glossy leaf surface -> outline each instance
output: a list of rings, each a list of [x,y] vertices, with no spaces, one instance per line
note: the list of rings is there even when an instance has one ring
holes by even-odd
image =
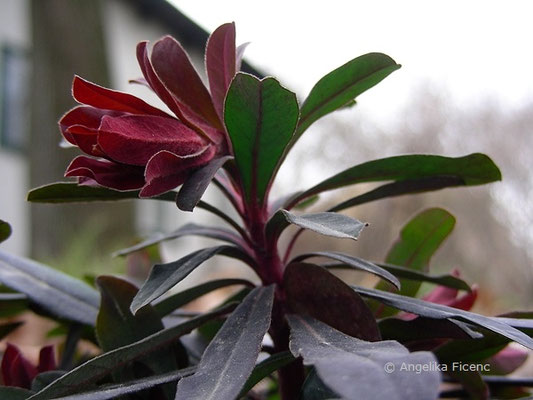
[[[497,167],[490,158],[483,154],[475,153],[467,156],[455,158],[430,155],[409,155],[392,157],[371,161],[352,167],[333,176],[305,191],[294,196],[287,204],[288,208],[311,196],[323,192],[359,183],[385,181],[405,181],[405,185],[412,185],[413,180],[422,180],[427,183],[431,179],[441,180],[446,179],[450,180],[446,186],[478,185],[501,180],[501,173]]]
[[[288,318],[291,329],[290,348],[294,356],[302,356],[306,365],[313,365],[324,383],[345,399],[389,399],[393,400],[436,399],[439,393],[440,375],[438,371],[423,371],[419,374],[400,368],[404,365],[428,365],[437,361],[430,352],[410,352],[396,341],[367,342],[344,334],[325,324],[308,317],[290,315]]]
[[[225,105],[225,122],[232,144],[236,163],[238,167],[247,200],[253,203],[262,204],[271,182],[279,167],[279,163],[287,145],[293,136],[299,116],[299,109],[295,94],[282,87],[275,78],[267,78],[260,80],[251,75],[239,73],[234,79],[227,94]]]
[[[31,300],[55,316],[72,321],[94,326],[99,304],[99,297],[98,292],[82,282],[47,266],[26,258],[16,256],[0,250],[0,281],[7,286],[24,294]]]
[[[455,225],[455,218],[448,211],[438,208],[433,208],[421,212],[408,222],[401,230],[400,237],[389,252],[386,258],[386,263],[403,266],[416,271],[424,272],[428,272],[430,259],[452,231]],[[402,287],[399,294],[412,297],[416,295],[422,282],[402,279],[401,281]],[[383,289],[382,284],[379,288]]]
[[[401,67],[397,63],[387,55],[379,53],[369,53],[352,60],[331,72],[318,81],[309,94],[302,106],[301,117],[295,137],[295,140],[316,120],[329,113],[345,106],[352,101],[359,95],[378,83],[394,71]]]
[[[194,375],[179,381],[176,395],[176,399],[205,400],[232,399],[239,394],[253,370],[260,350],[262,341],[270,325],[271,319],[271,313],[274,295],[274,286],[257,288],[250,292],[239,306],[228,318],[206,349]]]

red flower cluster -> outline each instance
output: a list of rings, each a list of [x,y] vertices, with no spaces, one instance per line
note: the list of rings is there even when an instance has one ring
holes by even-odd
[[[0,368],[4,386],[12,386],[30,389],[33,379],[40,373],[57,369],[53,346],[47,346],[42,348],[39,355],[39,362],[37,367],[28,361],[17,347],[8,343],[2,359],[1,367]]]
[[[215,157],[229,154],[229,144],[223,122],[223,103],[231,81],[239,68],[240,59],[235,46],[235,24],[223,24],[211,35],[207,43],[205,59],[210,91],[206,88],[181,45],[172,37],[166,36],[155,43],[149,58],[146,41],[137,45],[137,58],[144,77],[141,82],[151,88],[175,115],[170,115],[129,94],[104,88],[75,76],[73,83],[73,98],[81,104],[65,114],[58,123],[65,139],[91,157],[79,156],[70,163],[65,175],[79,177],[79,184],[99,185],[118,190],[132,190],[141,189],[140,197],[155,196],[175,188],[183,183],[192,171],[206,164]]]

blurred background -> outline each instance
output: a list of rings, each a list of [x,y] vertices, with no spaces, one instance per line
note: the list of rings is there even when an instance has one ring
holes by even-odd
[[[481,306],[489,313],[533,306],[533,175],[531,171],[533,152],[533,68],[531,3],[527,1],[404,1],[335,1],[324,7],[323,2],[273,1],[264,4],[250,1],[206,2],[194,0],[92,0],[0,0],[0,205],[0,218],[11,223],[15,233],[0,246],[12,252],[37,258],[77,276],[107,272],[124,272],[125,262],[109,254],[155,231],[170,232],[193,218],[170,205],[151,201],[123,202],[99,205],[33,205],[24,201],[29,188],[61,180],[65,169],[78,150],[59,148],[58,118],[75,104],[69,93],[74,73],[101,85],[127,91],[163,107],[147,89],[127,82],[141,75],[135,56],[135,44],[143,39],[152,41],[170,33],[182,43],[202,72],[204,45],[209,33],[224,22],[236,21],[238,43],[251,42],[246,51],[247,69],[261,75],[275,75],[302,100],[320,77],[358,55],[373,51],[385,52],[404,66],[376,87],[359,97],[356,106],[329,116],[313,126],[296,147],[281,170],[273,195],[305,188],[347,167],[375,158],[410,153],[428,153],[456,156],[482,151],[494,159],[503,172],[504,181],[484,187],[445,190],[425,195],[396,198],[348,210],[352,216],[371,223],[357,243],[331,242],[307,233],[296,250],[320,246],[342,250],[372,260],[382,260],[402,227],[415,213],[429,207],[445,207],[458,218],[454,233],[432,261],[432,270],[441,273],[458,267],[469,282],[479,282]],[[196,239],[181,239],[164,245],[163,258],[173,259],[204,243]],[[335,202],[336,192],[322,197],[316,209]],[[220,274],[216,265],[198,269],[198,274]],[[225,208],[216,192],[209,192],[209,202]]]

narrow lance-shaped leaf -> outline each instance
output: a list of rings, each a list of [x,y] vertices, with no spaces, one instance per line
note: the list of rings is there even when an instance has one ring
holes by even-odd
[[[233,232],[224,228],[216,227],[203,226],[192,223],[189,223],[168,234],[158,233],[155,234],[151,237],[135,245],[115,252],[112,256],[123,256],[146,248],[158,243],[190,235],[199,236],[224,241],[240,246],[245,245],[240,237]]]
[[[0,220],[0,243],[6,240],[11,234],[12,230],[10,224],[2,220]]]
[[[251,75],[239,73],[234,79],[227,94],[225,105],[225,123],[232,143],[235,159],[242,181],[246,198],[253,203],[262,205],[271,183],[278,169],[281,158],[295,130],[299,115],[299,109],[295,94],[284,88],[273,78],[267,78],[260,80]]]
[[[46,185],[33,189],[28,193],[27,200],[31,202],[44,203],[62,203],[81,202],[104,201],[113,201],[129,199],[135,199],[139,198],[139,191],[120,191],[109,189],[102,187],[98,187],[79,185],[75,183],[63,182],[59,182]],[[175,202],[176,192],[168,192],[150,199],[154,199]]]
[[[102,354],[93,358],[81,365],[70,371],[31,397],[31,400],[46,400],[78,392],[84,388],[89,386],[111,373],[123,367],[129,363],[172,344],[182,336],[204,324],[210,320],[226,313],[233,309],[235,305],[227,305],[227,306],[191,319],[183,323],[156,333],[141,340],[133,343]]]
[[[117,277],[107,276],[99,276],[96,281],[101,294],[101,304],[96,325],[96,334],[101,348],[105,352],[133,343],[164,329],[163,323],[154,309],[150,306],[143,307],[136,315],[132,315],[129,309],[132,300],[137,292],[137,288],[130,283]],[[166,350],[157,352],[152,355],[142,358],[141,362],[148,366],[155,373],[163,373],[178,369],[174,352]],[[127,368],[113,374],[113,378],[117,383],[129,379],[133,379],[137,377],[132,369]],[[173,396],[176,390],[168,385],[163,388],[168,396]],[[181,367],[187,366],[187,357],[181,357]],[[183,354],[185,349],[181,349]]]
[[[235,40],[236,33],[234,23],[226,23],[217,28],[210,36],[206,46],[205,62],[211,96],[213,100],[214,106],[220,118],[223,119],[223,107],[226,94],[232,80],[236,72],[236,60],[237,54]]]
[[[221,288],[233,285],[244,285],[248,287],[254,287],[254,285],[249,281],[241,279],[221,279],[219,280],[209,281],[204,283],[167,297],[160,301],[154,304],[154,308],[161,317],[165,316],[171,313],[175,310],[204,295],[220,288]]]
[[[245,384],[253,369],[261,348],[262,341],[270,325],[275,286],[272,285],[268,287],[257,288],[250,292],[243,301],[229,317],[206,349],[194,375],[181,380],[178,384],[176,399],[204,400],[227,399],[233,399],[239,394]]]
[[[362,296],[377,300],[389,306],[411,313],[425,317],[437,319],[456,319],[480,326],[498,334],[508,338],[533,350],[533,339],[512,326],[502,322],[497,318],[493,318],[462,310],[438,304],[432,303],[415,298],[400,295],[383,291],[352,286]]]
[[[277,370],[278,370],[296,360],[288,350],[283,352],[274,354],[268,358],[257,364],[240,393],[239,398],[245,395],[257,384],[262,380]]]
[[[56,400],[105,400],[121,398],[126,395],[135,393],[152,388],[156,386],[178,381],[181,379],[194,373],[195,367],[190,367],[175,371],[169,372],[164,374],[156,375],[147,377],[114,385],[105,385],[93,390],[59,398]]]
[[[430,365],[437,362],[430,352],[410,352],[398,342],[390,341],[367,342],[344,334],[319,321],[306,317],[290,315],[288,319],[291,330],[290,349],[295,357],[302,356],[305,365],[313,365],[324,383],[345,399],[388,399],[393,400],[436,399],[439,393],[440,375],[436,369],[423,370],[420,374],[401,367],[405,365]]]
[[[296,141],[310,125],[318,119],[327,114],[344,107],[348,104],[352,104],[354,99],[359,95],[377,84],[391,73],[400,68],[400,65],[387,55],[379,53],[370,53],[356,58],[352,60],[331,72],[318,81],[302,105],[301,117],[295,137]]]
[[[235,247],[229,246],[217,246],[196,251],[176,261],[165,264],[157,264],[152,269],[149,276],[133,300],[131,305],[131,309],[134,314],[141,308],[164,294],[191,273],[197,267],[207,260],[218,254],[234,257],[240,257],[245,259],[247,256]]]
[[[36,303],[55,316],[89,325],[95,324],[99,303],[99,297],[98,292],[82,282],[65,274],[32,260],[10,254],[0,250],[0,282],[13,289],[26,294],[31,301]]]
[[[314,252],[302,254],[296,257],[291,261],[295,262],[300,261],[313,257],[323,257],[333,259],[342,262],[348,268],[368,272],[380,277],[384,279],[400,290],[400,282],[395,276],[385,269],[375,264],[363,259],[337,252],[327,252]]]
[[[409,181],[405,184],[412,184],[412,180],[423,180],[427,182],[432,179],[442,180],[443,178],[451,179],[450,186],[471,185],[478,185],[501,180],[501,173],[492,160],[484,154],[477,153],[457,158],[429,155],[412,155],[398,156],[371,161],[352,167],[333,176],[305,191],[297,194],[287,202],[285,208],[290,208],[304,199],[322,192],[339,188],[359,183],[383,181]]]
[[[273,215],[267,224],[266,228],[267,236],[273,238],[278,237],[286,227],[292,224],[304,229],[310,230],[323,235],[341,238],[347,238],[356,240],[361,232],[368,224],[338,213],[326,212],[305,214],[298,216],[286,210],[282,209]]]
[[[16,387],[0,386],[0,397],[4,400],[25,400],[29,398],[34,392],[24,389]]]
[[[193,211],[194,207],[198,204],[206,189],[218,170],[223,166],[226,161],[233,158],[232,156],[225,156],[223,157],[219,157],[212,160],[204,166],[193,172],[183,184],[176,197],[176,201],[178,208],[184,211]]]
[[[437,208],[432,208],[424,211],[418,214],[407,223],[401,230],[400,237],[390,250],[386,258],[386,263],[403,266],[416,271],[428,272],[430,259],[438,249],[444,241],[451,233],[455,225],[455,218],[450,213],[443,209]],[[401,281],[402,287],[400,294],[413,297],[417,294],[422,282],[403,279]],[[380,284],[377,288],[382,290],[387,288]]]

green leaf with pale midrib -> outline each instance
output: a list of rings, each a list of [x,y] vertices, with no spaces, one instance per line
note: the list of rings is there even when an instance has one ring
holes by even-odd
[[[478,185],[501,180],[501,173],[491,159],[483,154],[475,153],[462,157],[455,158],[431,155],[409,155],[392,157],[371,161],[352,167],[333,176],[305,191],[297,194],[287,202],[285,207],[289,208],[309,197],[322,192],[360,183],[383,181],[405,181],[422,179],[427,180],[431,178],[442,179],[456,178],[465,185]]]
[[[314,121],[331,112],[344,107],[352,102],[358,95],[371,88],[400,67],[394,60],[385,54],[377,53],[370,53],[354,59],[345,64],[326,75],[317,82],[304,102],[302,106],[301,117],[295,137],[296,141],[302,134]]]
[[[247,201],[252,203],[263,204],[266,195],[279,167],[280,160],[296,128],[299,116],[299,109],[295,94],[284,88],[273,78],[266,78],[262,80],[248,74],[238,73],[233,80],[227,94],[225,103],[224,116],[226,127],[231,140],[236,163]]]
[[[409,221],[402,229],[399,238],[387,255],[386,259],[386,263],[403,266],[416,271],[424,272],[428,272],[430,259],[438,249],[447,237],[451,234],[456,222],[454,216],[445,210],[438,208],[433,208],[422,211]],[[421,285],[420,281],[407,280],[403,279],[400,294],[407,296],[414,297],[417,293]],[[378,285],[377,289],[387,289],[382,285]]]
[[[182,336],[197,328],[210,320],[215,318],[228,312],[234,308],[234,303],[227,306],[199,316],[173,327],[165,329],[134,343],[116,349],[93,358],[67,373],[42,390],[31,397],[31,400],[46,400],[75,393],[97,381],[111,373],[140,358],[172,344]]]

